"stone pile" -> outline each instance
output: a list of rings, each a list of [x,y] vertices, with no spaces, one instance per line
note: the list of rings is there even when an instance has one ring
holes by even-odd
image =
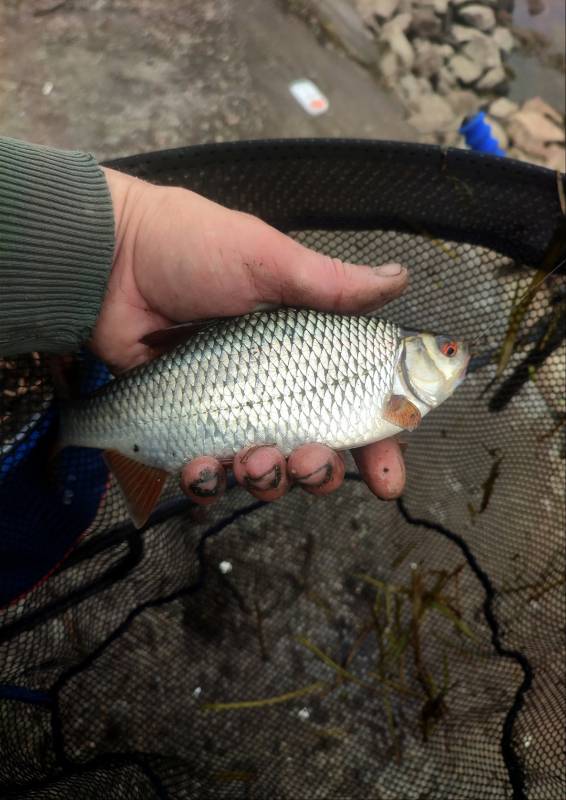
[[[361,17],[378,45],[378,71],[382,80],[397,94],[407,110],[410,122],[421,134],[421,140],[448,145],[463,145],[459,130],[464,118],[481,110],[487,111],[487,120],[500,144],[511,156],[566,171],[564,143],[564,117],[538,98],[528,101],[521,108],[507,99],[511,74],[506,65],[507,56],[519,45],[509,27],[509,4],[506,0],[353,0]]]
[[[565,122],[562,114],[538,97],[528,100],[520,107],[509,99],[503,97],[493,101],[489,107],[489,120],[493,132],[510,157],[542,165],[566,173]]]

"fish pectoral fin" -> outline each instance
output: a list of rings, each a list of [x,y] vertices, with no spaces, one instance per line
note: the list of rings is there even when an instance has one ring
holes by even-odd
[[[181,323],[166,328],[153,331],[143,336],[139,341],[146,346],[155,350],[165,350],[174,348],[176,346],[183,344],[191,338],[198,335],[217,324],[222,319],[218,318],[213,318],[209,319]]]
[[[115,450],[106,450],[103,455],[108,467],[115,477],[122,491],[131,517],[136,528],[141,528],[147,521],[159,498],[167,477],[167,471],[145,465],[126,456]]]
[[[405,430],[411,431],[417,428],[422,419],[421,411],[407,398],[401,395],[397,395],[393,394],[386,403],[381,414],[385,420]]]

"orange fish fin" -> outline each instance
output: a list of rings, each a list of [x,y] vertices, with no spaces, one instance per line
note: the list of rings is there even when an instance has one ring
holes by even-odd
[[[418,427],[422,419],[421,411],[407,398],[401,395],[392,394],[383,409],[382,415],[385,420],[397,426],[406,430],[411,431]]]
[[[116,478],[125,498],[128,509],[136,527],[141,528],[147,521],[159,498],[167,477],[167,472],[157,468],[150,467],[127,457],[115,450],[106,450],[103,455],[107,465]]]

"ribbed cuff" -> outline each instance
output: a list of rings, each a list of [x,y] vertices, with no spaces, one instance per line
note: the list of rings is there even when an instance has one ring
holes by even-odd
[[[0,137],[0,354],[5,356],[33,351],[60,352],[73,350],[88,339],[96,321],[104,295],[113,258],[115,236],[112,201],[104,174],[91,154],[73,151],[63,151]]]

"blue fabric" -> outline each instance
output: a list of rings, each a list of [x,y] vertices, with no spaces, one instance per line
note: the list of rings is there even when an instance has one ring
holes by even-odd
[[[43,691],[20,686],[0,683],[0,700],[12,700],[40,705],[50,706],[53,703],[52,698],[49,694]]]
[[[0,607],[27,592],[43,578],[47,576],[74,546],[81,535],[93,522],[107,485],[108,471],[100,451],[86,448],[68,448],[59,455],[56,470],[48,470],[49,454],[57,436],[58,417],[55,404],[48,411],[36,427],[0,463]],[[86,356],[86,366],[81,391],[87,393],[109,380],[109,373],[90,356]]]

